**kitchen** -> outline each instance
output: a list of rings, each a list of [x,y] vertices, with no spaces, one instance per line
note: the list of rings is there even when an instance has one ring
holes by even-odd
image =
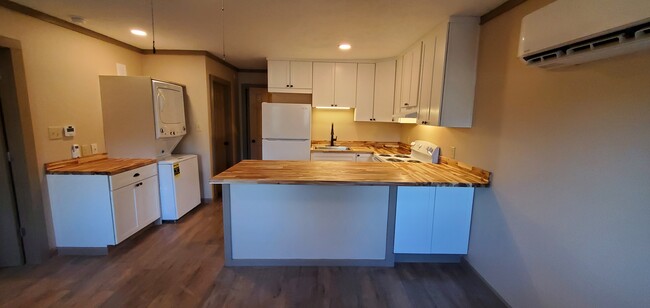
[[[451,146],[456,148],[455,158],[460,161],[493,172],[489,189],[476,188],[469,250],[467,260],[494,289],[512,306],[556,306],[565,303],[583,306],[606,305],[641,306],[645,305],[642,287],[647,281],[645,260],[648,256],[647,237],[647,192],[640,183],[648,183],[648,111],[646,82],[649,62],[647,51],[554,71],[525,66],[517,57],[521,19],[552,1],[528,0],[481,26],[472,129],[455,129],[421,125],[353,122],[353,111],[313,111],[312,139],[328,141],[333,121],[339,141],[369,141],[409,143],[414,140],[425,140],[441,146],[441,156],[450,156]],[[115,75],[115,63],[125,64],[129,75],[148,75],[185,84],[190,98],[186,108],[188,123],[194,125],[179,147],[185,153],[199,153],[202,169],[210,165],[208,102],[211,94],[206,77],[211,74],[231,82],[231,93],[238,93],[238,84],[266,83],[266,74],[255,72],[238,72],[205,55],[144,54],[90,37],[2,8],[0,35],[20,40],[24,61],[36,156],[41,176],[36,177],[35,191],[47,191],[42,181],[42,164],[70,157],[68,141],[48,141],[47,127],[73,123],[78,129],[75,141],[81,144],[104,143],[98,75]],[[203,199],[211,198],[210,173],[203,172],[201,179]],[[38,193],[34,199],[47,198],[46,194]]]

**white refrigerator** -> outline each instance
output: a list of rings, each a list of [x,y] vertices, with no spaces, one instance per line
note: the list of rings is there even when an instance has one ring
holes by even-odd
[[[311,104],[266,103],[262,103],[262,160],[310,160],[311,138]]]
[[[178,155],[173,155],[163,160],[158,161],[158,174],[160,185],[161,220],[177,220],[201,203],[200,188],[198,169],[198,159],[197,155],[187,154],[180,154]]]

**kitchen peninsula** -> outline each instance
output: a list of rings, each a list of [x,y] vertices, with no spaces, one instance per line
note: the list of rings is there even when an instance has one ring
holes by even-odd
[[[408,228],[421,227],[416,223],[409,223],[404,232],[396,231],[396,209],[398,205],[398,190],[403,203],[413,203],[407,189],[412,188],[425,198],[416,202],[425,202],[424,209],[433,211],[428,201],[439,203],[440,209],[457,207],[455,202],[469,203],[469,214],[458,215],[452,210],[446,218],[443,211],[439,216],[447,221],[433,227],[433,217],[424,237],[425,254],[466,254],[474,187],[488,187],[490,173],[477,168],[459,166],[456,162],[443,157],[440,164],[430,164],[315,161],[243,161],[211,179],[210,184],[223,184],[224,237],[226,266],[311,265],[393,266],[397,255],[403,255],[407,252],[420,253],[416,244],[394,240],[396,236],[410,238]],[[445,238],[442,243],[450,252],[440,251],[430,245],[436,231]],[[463,232],[454,232],[454,221],[461,220]],[[460,251],[457,243],[445,243],[460,235]],[[437,189],[438,193],[432,194],[430,189]]]

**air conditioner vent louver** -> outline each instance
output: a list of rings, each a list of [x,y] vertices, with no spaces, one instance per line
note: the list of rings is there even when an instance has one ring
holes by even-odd
[[[597,4],[590,0],[556,0],[556,1],[526,16],[522,21],[522,26],[519,50],[519,57],[528,65],[546,68],[568,66],[640,51],[650,49],[650,0],[598,0]]]

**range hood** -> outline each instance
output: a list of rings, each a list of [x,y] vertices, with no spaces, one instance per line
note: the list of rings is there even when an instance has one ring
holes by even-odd
[[[399,123],[414,124],[417,122],[417,114],[418,116],[417,108],[413,107],[414,108],[405,108],[401,109],[401,113],[393,114],[393,118]]]

